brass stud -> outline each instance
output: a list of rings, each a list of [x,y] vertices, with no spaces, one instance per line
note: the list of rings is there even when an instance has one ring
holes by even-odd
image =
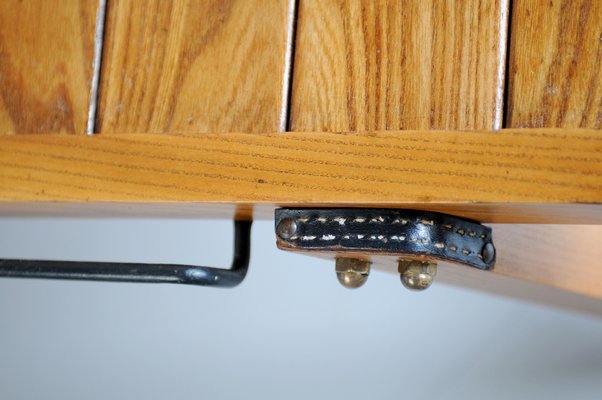
[[[335,269],[337,278],[344,287],[351,289],[359,288],[367,281],[370,270],[370,262],[365,260],[350,258],[336,258],[336,264]]]
[[[400,259],[398,262],[398,269],[403,286],[411,290],[424,290],[431,286],[437,271],[437,265],[433,262],[412,260]]]

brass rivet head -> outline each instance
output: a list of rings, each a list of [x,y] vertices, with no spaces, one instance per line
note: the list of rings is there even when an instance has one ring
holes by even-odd
[[[283,239],[288,239],[294,235],[297,231],[297,223],[292,219],[287,218],[281,220],[278,224],[276,230],[278,236]]]
[[[483,246],[481,253],[482,258],[485,263],[488,264],[493,261],[493,260],[495,256],[495,249],[492,243],[489,242]]]
[[[401,259],[398,262],[398,269],[403,286],[411,290],[424,290],[431,286],[437,271],[437,265],[433,262]]]
[[[367,281],[370,270],[370,261],[351,258],[336,258],[336,273],[338,281],[345,287],[351,289],[359,288]]]

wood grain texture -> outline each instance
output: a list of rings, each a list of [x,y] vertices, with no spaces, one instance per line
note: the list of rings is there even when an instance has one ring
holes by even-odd
[[[196,1],[192,0],[160,1],[114,0],[109,3],[101,80],[100,105],[97,125],[99,132],[211,132],[234,131],[252,132],[279,131],[282,104],[289,1],[231,0]]]
[[[0,5],[0,134],[33,133],[71,133],[84,134],[89,104],[93,57],[95,18],[99,2],[84,0],[64,0],[59,3],[43,0],[1,0]]]
[[[305,0],[300,2],[298,17],[291,113],[291,128],[295,131],[355,131],[417,129],[493,129],[496,106],[497,74],[501,59],[499,51],[502,5],[500,1],[433,1],[413,0],[409,1],[329,0]]]
[[[516,0],[513,4],[509,74],[509,89],[506,127],[521,127],[602,128],[602,2],[598,0],[562,0],[538,1]]]
[[[461,215],[470,216],[470,210],[479,210],[485,221],[514,222],[539,220],[543,222],[602,223],[602,139],[595,130],[504,130],[497,134],[469,132],[397,131],[366,134],[304,133],[270,134],[209,134],[198,136],[149,135],[100,135],[96,137],[32,136],[0,138],[0,200],[16,202],[35,201],[157,203],[182,203],[193,202],[238,205],[329,205],[398,207],[419,205],[436,206],[440,212],[452,206]],[[538,218],[529,213],[544,203]],[[574,220],[580,216],[585,222]]]

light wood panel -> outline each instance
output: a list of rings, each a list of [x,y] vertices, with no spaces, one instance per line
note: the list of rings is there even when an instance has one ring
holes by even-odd
[[[412,129],[493,129],[501,115],[501,92],[504,63],[506,8],[507,1],[434,1],[412,0],[407,1],[335,0],[302,0],[299,7],[292,96],[291,129],[297,131],[358,131]]]
[[[496,273],[478,273],[483,271],[473,271],[466,268],[460,268],[454,266],[439,271],[437,281],[443,283],[483,292],[492,295],[499,295],[525,301],[538,303],[550,307],[556,307],[574,311],[602,316],[602,300],[598,297],[593,297],[569,290],[546,285],[542,282],[535,282],[523,277],[512,277]],[[581,282],[572,282],[578,289],[581,283],[589,284],[589,276],[584,276]],[[599,264],[591,264],[592,270],[600,268]],[[546,260],[553,259],[555,253],[551,253]],[[561,267],[570,270],[572,265]]]
[[[507,127],[525,127],[602,128],[602,2],[598,0],[553,0],[539,1],[515,0],[513,4],[509,73],[509,83]]]
[[[446,283],[495,294],[586,312],[602,315],[602,247],[598,245],[602,232],[602,225],[553,225],[491,224],[497,257],[494,269],[488,271],[438,260],[438,270],[435,280],[436,284],[429,291],[436,289],[438,283]],[[370,260],[373,268],[397,275],[397,262],[400,257],[363,254],[361,256]],[[298,251],[294,252],[330,259],[334,259],[336,252]],[[353,256],[352,253],[343,253],[347,256]]]
[[[464,266],[441,264],[436,277],[437,282],[449,283],[490,293],[539,302],[551,306],[557,306],[602,315],[602,248],[599,244],[602,233],[602,226],[564,225],[502,225],[492,224],[493,236],[497,251],[497,260],[493,271],[483,271]],[[380,264],[377,268],[396,273],[395,260],[380,260]]]
[[[283,204],[401,207],[420,206],[496,222],[525,222],[602,223],[602,139],[595,130],[539,130],[504,130],[497,134],[470,132],[400,131],[365,134],[304,133],[270,134],[209,134],[198,136],[145,135],[99,135],[95,137],[33,136],[0,138],[0,200],[16,202],[29,201],[175,203],[193,202],[236,205]]]
[[[98,1],[78,0],[64,0],[58,2],[43,0],[1,0],[0,5],[0,134],[33,133],[85,133],[90,96],[90,89],[92,72],[95,22]]]
[[[602,226],[565,225],[493,225],[499,258],[495,268],[497,274],[543,284],[553,287],[602,299],[602,247],[600,243],[602,232]],[[602,303],[600,309],[602,314]]]
[[[216,0],[204,1],[186,0],[160,1],[114,0],[109,3],[107,19],[98,126],[99,132],[212,132],[231,131],[260,132],[281,130],[281,118],[285,77],[285,65],[290,1],[232,0]]]
[[[230,200],[205,202],[159,201],[146,202],[138,201],[102,201],[91,199],[84,201],[70,200],[63,196],[53,201],[43,200],[0,200],[0,216],[7,217],[17,216],[21,217],[110,218],[120,217],[125,218],[143,218],[230,219],[237,217],[244,219],[274,219],[274,208],[287,206],[296,207],[304,206],[313,207],[364,207],[403,208],[441,212],[485,222],[536,224],[602,224],[602,209],[599,204],[547,204],[539,203],[441,202],[419,202],[381,203],[373,201],[364,203],[328,202],[324,203],[314,202],[264,202],[258,203],[234,201]],[[32,191],[20,190],[23,195]],[[20,191],[17,187],[10,191]]]

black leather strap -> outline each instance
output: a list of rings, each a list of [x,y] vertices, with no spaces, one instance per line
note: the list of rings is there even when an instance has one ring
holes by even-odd
[[[381,254],[427,256],[457,262],[485,270],[493,268],[495,261],[495,249],[492,243],[492,229],[473,221],[439,213],[413,210],[385,209],[362,209],[358,208],[344,209],[296,209],[282,208],[275,211],[275,221],[279,247],[286,249],[294,249],[315,251],[352,252],[363,252]],[[284,223],[290,228],[284,231],[277,226]]]

